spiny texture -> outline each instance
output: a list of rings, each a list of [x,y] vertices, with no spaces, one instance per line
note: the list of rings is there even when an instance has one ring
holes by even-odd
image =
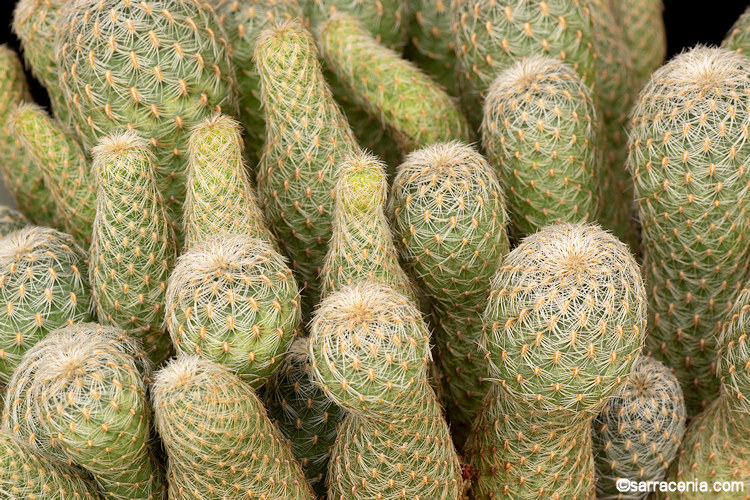
[[[340,430],[340,423],[345,415],[343,409],[328,399],[322,389],[314,384],[311,376],[312,368],[309,353],[309,339],[301,336],[292,343],[289,354],[267,386],[266,396],[265,400],[269,415],[279,427],[284,437],[290,441],[292,452],[303,468],[308,482],[312,485],[318,497],[325,497],[327,490],[326,476],[332,447]]]
[[[22,103],[14,109],[9,119],[13,132],[25,149],[26,154],[30,157],[44,177],[45,184],[59,220],[59,225],[75,238],[78,243],[87,248],[91,242],[92,228],[96,210],[96,191],[88,161],[81,147],[67,132],[59,122],[51,117],[38,105],[27,103]]]
[[[663,16],[664,6],[662,0],[609,0],[625,36],[625,42],[629,49],[633,68],[636,78],[634,89],[636,95],[648,81],[651,73],[661,66],[667,54],[667,42]]]
[[[93,319],[88,278],[87,255],[73,240],[70,236],[50,228],[28,226],[11,233],[0,239],[0,301],[4,306],[0,310],[0,382],[8,382],[14,370],[26,352],[52,331],[69,324]]]
[[[454,37],[452,31],[452,20],[450,10],[451,0],[417,0],[412,2],[410,28],[410,45],[408,49],[410,58],[416,62],[418,66],[436,81],[443,85],[450,95],[458,96],[458,83],[456,77],[456,68],[457,62]]]
[[[0,237],[4,236],[16,230],[24,228],[30,224],[29,220],[20,212],[9,207],[5,206],[0,206]]]
[[[171,498],[194,499],[216,498],[225,500],[255,498],[286,500],[315,499],[300,467],[279,430],[271,423],[261,402],[252,389],[223,366],[198,356],[184,356],[173,360],[156,374],[152,388],[156,426],[169,458],[168,477]]]
[[[155,180],[155,160],[147,143],[132,131],[103,137],[93,149],[93,170],[97,186],[97,205],[90,256],[92,268],[91,279],[92,292],[97,306],[97,316],[100,322],[124,329],[132,336],[140,339],[151,360],[157,365],[168,357],[172,347],[171,340],[163,324],[165,295],[168,278],[177,257],[176,238]]]
[[[234,69],[229,56],[229,47],[211,6],[201,0],[151,0],[140,2],[129,0],[74,0],[65,4],[61,11],[56,38],[56,47],[61,86],[78,131],[87,148],[93,147],[101,136],[126,129],[132,129],[149,142],[157,156],[160,187],[174,221],[179,220],[185,189],[185,155],[189,130],[195,124],[218,111],[236,114],[238,110]]]
[[[591,93],[572,68],[556,59],[538,56],[533,56],[517,62],[501,73],[490,86],[484,101],[484,114],[482,124],[482,142],[489,159],[498,172],[508,198],[512,232],[518,240],[550,224],[565,222],[582,222],[596,220],[599,198],[597,154],[597,118]]]
[[[643,356],[635,364],[627,382],[607,404],[603,411],[593,422],[593,446],[597,480],[597,499],[645,499],[644,493],[624,494],[619,492],[616,486],[617,480],[622,478],[632,481],[663,481],[669,465],[676,456],[686,428],[686,409],[682,390],[677,379],[671,371],[660,362],[648,356]]]
[[[747,55],[750,53],[750,6],[745,12],[741,15],[730,29],[722,43],[722,47]]]
[[[285,259],[268,243],[248,236],[223,234],[209,239],[181,255],[168,281],[166,296],[166,321],[173,343],[179,354],[196,354],[227,367],[247,383],[256,388],[264,384],[283,360],[294,337],[301,318],[299,290]]]
[[[336,199],[332,235],[322,274],[322,293],[324,297],[343,287],[363,280],[376,281],[398,290],[413,300],[417,300],[408,277],[399,264],[398,255],[384,211],[387,193],[387,178],[384,164],[368,153],[356,153],[347,157],[341,165],[335,195]]]
[[[644,341],[646,322],[646,293],[638,265],[624,244],[595,225],[563,224],[549,226],[528,237],[504,258],[502,267],[493,279],[491,296],[484,315],[485,329],[481,341],[489,356],[489,376],[497,379],[511,398],[528,402],[538,411],[570,410],[585,418],[596,416],[631,371]]]
[[[727,50],[699,46],[676,57],[654,73],[632,113],[629,164],[632,173],[642,230],[645,279],[649,286],[650,330],[646,344],[653,355],[675,370],[684,390],[689,413],[694,414],[717,396],[718,381],[714,377],[716,336],[734,298],[747,278],[750,261],[747,242],[750,229],[750,219],[747,215],[750,185],[748,131],[750,124],[750,62],[743,56]]]
[[[535,55],[547,56],[560,59],[575,69],[586,85],[593,89],[596,76],[593,25],[586,4],[581,0],[456,0],[451,7],[457,55],[459,60],[462,104],[473,125],[478,127],[481,122],[482,101],[490,85],[501,72],[518,60]]]
[[[52,226],[54,210],[40,169],[25,151],[23,146],[10,128],[9,117],[13,109],[23,101],[31,102],[32,100],[20,60],[17,54],[6,45],[0,45],[0,170],[5,185],[11,192],[20,210],[38,224]]]
[[[275,241],[264,223],[263,213],[257,202],[254,190],[249,181],[243,157],[243,145],[239,122],[226,115],[216,115],[198,124],[192,131],[188,143],[188,161],[187,188],[183,220],[185,235],[185,247],[188,248],[222,232],[248,235],[270,242]]]
[[[30,414],[15,412],[23,434],[25,419],[33,419],[37,431],[36,436],[21,435],[22,440],[55,442],[57,455],[70,459],[92,474],[107,498],[162,500],[166,498],[166,487],[162,472],[150,449],[149,413],[144,380],[144,362],[147,375],[151,364],[137,356],[141,352],[137,341],[124,337],[114,327],[104,331],[97,324],[77,324],[56,331],[36,344],[27,354],[15,373],[10,385],[12,392],[6,403],[6,413],[15,406],[26,409]]]
[[[74,468],[47,458],[18,440],[6,431],[0,431],[0,497],[8,499],[49,500],[96,500],[101,498],[95,484]]]
[[[237,86],[239,94],[240,118],[244,126],[251,165],[254,167],[261,155],[262,144],[265,138],[265,123],[260,98],[260,78],[255,64],[252,59],[254,47],[260,33],[275,22],[285,20],[290,20],[301,15],[301,8],[297,0],[214,0],[217,15],[231,45],[232,57],[237,73]]]
[[[732,401],[733,409],[739,412],[750,413],[750,403],[748,399],[750,392],[750,343],[747,338],[750,331],[750,289],[746,286],[738,295],[732,307],[729,321],[724,325],[718,339],[719,352],[717,360],[717,375],[721,381],[723,393]]]
[[[297,21],[277,23],[259,36],[254,56],[261,79],[261,97],[267,125],[266,144],[257,174],[258,188],[266,219],[306,290],[305,308],[309,311],[319,301],[319,277],[332,231],[334,204],[333,194],[338,166],[349,153],[357,149],[355,138],[323,77],[312,35]]]
[[[372,115],[377,117],[391,133],[402,152],[406,154],[417,148],[437,142],[456,139],[467,141],[471,140],[468,124],[452,98],[435,82],[409,61],[402,59],[399,54],[382,46],[367,32],[362,23],[350,15],[339,13],[332,16],[321,26],[318,37],[322,56],[353,102]]]

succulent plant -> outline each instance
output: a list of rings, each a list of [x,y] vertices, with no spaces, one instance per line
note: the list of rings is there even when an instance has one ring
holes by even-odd
[[[287,442],[268,418],[262,403],[253,390],[225,367],[199,356],[182,356],[172,360],[156,374],[152,390],[155,421],[169,460],[168,475],[170,494],[180,499],[204,499],[208,494],[211,498],[232,499],[260,498],[298,500],[315,498],[299,464],[295,460]]]
[[[506,69],[493,81],[485,95],[482,128],[482,142],[490,162],[498,172],[508,198],[512,232],[518,240],[550,224],[566,222],[576,223],[596,220],[599,198],[597,151],[597,118],[591,93],[572,68],[557,59],[539,56],[533,56],[517,62]]]
[[[274,242],[273,236],[265,225],[262,211],[258,204],[254,190],[249,181],[243,156],[243,142],[239,123],[227,115],[216,115],[196,125],[191,132],[188,145],[188,158],[187,191],[184,209],[185,246],[188,248],[222,232],[242,234]]]
[[[0,382],[7,382],[24,354],[39,341],[58,328],[78,322],[92,320],[92,310],[88,279],[87,255],[73,240],[71,236],[50,228],[28,226],[8,234],[0,240],[0,302],[5,305],[0,311]]]
[[[107,498],[138,499],[166,499],[166,486],[160,465],[153,456],[150,444],[150,411],[146,397],[144,369],[147,376],[151,364],[140,357],[141,350],[137,341],[123,336],[121,332],[111,327],[103,330],[99,325],[83,323],[61,328],[40,341],[29,351],[17,369],[9,385],[9,397],[6,403],[6,414],[16,416],[5,423],[13,430],[15,424],[19,425],[19,437],[28,442],[42,441],[53,444],[52,449],[56,454],[68,458],[92,474]],[[30,429],[36,429],[36,436],[23,434]]]
[[[451,4],[450,0],[417,0],[412,3],[409,35],[410,44],[407,49],[411,60],[415,61],[419,67],[444,87],[451,96],[458,96],[458,83],[456,78],[457,62],[455,46],[455,41],[452,30],[452,21],[450,9]]]
[[[155,160],[147,142],[131,131],[104,136],[93,150],[93,171],[97,187],[97,201],[90,255],[92,269],[90,278],[92,291],[97,307],[97,317],[101,323],[121,328],[142,341],[144,348],[156,366],[165,360],[171,352],[172,344],[163,322],[167,280],[177,257],[176,238],[156,183]]]
[[[598,499],[644,499],[648,494],[638,492],[627,496],[617,489],[616,482],[621,479],[633,481],[663,481],[670,463],[676,456],[686,428],[686,409],[682,389],[673,373],[660,362],[648,356],[642,356],[636,363],[626,383],[607,404],[602,412],[593,421],[593,450],[596,470]]]
[[[168,282],[166,296],[166,322],[176,350],[183,355],[196,354],[227,367],[254,388],[262,386],[280,365],[294,338],[301,318],[299,292],[296,282],[285,260],[269,243],[244,235],[223,234],[206,240],[180,256]]]
[[[356,18],[344,13],[335,13],[320,28],[318,38],[322,57],[354,103],[380,120],[391,133],[404,155],[415,149],[432,143],[457,139],[467,141],[471,140],[468,124],[452,98],[435,82],[409,61],[402,59],[399,54],[379,44]]]
[[[629,49],[633,68],[636,78],[634,89],[636,93],[647,83],[652,72],[662,65],[667,53],[667,42],[663,16],[664,6],[662,0],[610,0],[612,6],[620,26],[622,26],[626,44]]]
[[[358,148],[351,130],[324,79],[312,36],[299,21],[277,23],[259,35],[254,56],[261,79],[261,99],[267,125],[266,145],[258,170],[257,180],[261,203],[269,225],[306,291],[305,307],[308,312],[318,300],[319,292],[318,277],[323,264],[332,230],[334,206],[333,194],[338,166],[347,155]]]
[[[76,469],[47,458],[23,443],[6,431],[0,431],[0,497],[10,499],[61,500],[93,500],[101,498],[96,485]]]
[[[747,102],[750,64],[744,56],[722,49],[699,46],[676,57],[654,73],[632,113],[629,165],[632,172],[642,231],[645,279],[649,285],[649,331],[647,346],[654,356],[675,370],[684,391],[689,414],[694,414],[718,395],[718,381],[714,376],[717,334],[733,300],[748,276],[748,244],[750,219],[746,216],[750,173],[746,169],[750,148],[745,143],[746,129],[750,124]]]
[[[16,137],[24,147],[26,153],[41,172],[61,226],[83,246],[88,248],[91,240],[92,228],[96,210],[96,193],[95,184],[89,170],[90,166],[82,148],[67,132],[59,122],[51,117],[40,107],[35,104],[23,102],[16,107],[9,118],[10,125]]]
[[[218,111],[238,114],[235,70],[230,59],[230,48],[215,13],[208,3],[198,0],[151,0],[146,3],[117,0],[80,0],[67,3],[61,8],[55,42],[61,90],[71,109],[72,119],[86,147],[92,148],[101,136],[126,129],[133,130],[150,143],[156,154],[160,189],[169,206],[171,219],[179,221],[185,190],[185,155],[189,131],[192,126]]]
[[[750,8],[749,6],[736,21],[730,29],[722,43],[722,47],[738,52],[747,56],[750,51]]]
[[[7,206],[0,206],[0,237],[4,236],[16,230],[21,229],[29,225],[31,225],[29,221],[22,213]]]

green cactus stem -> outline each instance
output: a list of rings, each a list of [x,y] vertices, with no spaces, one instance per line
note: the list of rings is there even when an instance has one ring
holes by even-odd
[[[418,0],[413,3],[411,11],[409,46],[407,48],[407,53],[410,59],[415,61],[419,67],[444,87],[451,96],[458,96],[457,61],[450,8],[451,4],[450,0]]]
[[[624,34],[625,42],[629,49],[634,73],[636,77],[634,89],[635,95],[646,85],[652,72],[659,68],[664,61],[667,54],[667,41],[663,16],[664,6],[662,0],[609,0]]]
[[[733,25],[722,42],[722,47],[743,54],[747,56],[750,52],[750,8],[748,8],[737,20]]]
[[[20,212],[9,207],[5,206],[0,206],[0,237],[4,236],[16,230],[24,228],[30,224],[29,220]]]

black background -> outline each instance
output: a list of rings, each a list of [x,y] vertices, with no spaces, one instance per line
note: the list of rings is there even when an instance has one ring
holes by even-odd
[[[665,8],[664,16],[668,41],[668,58],[684,49],[699,43],[714,45],[719,44],[734,22],[749,4],[745,0],[664,0]],[[15,0],[0,0],[0,43],[7,43],[18,51],[18,41],[9,29]],[[43,89],[35,82],[30,80],[32,84],[32,91],[37,101],[43,105],[48,105],[48,100]]]

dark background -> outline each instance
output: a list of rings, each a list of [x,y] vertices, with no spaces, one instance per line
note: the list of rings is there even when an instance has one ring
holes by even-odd
[[[665,8],[664,16],[668,40],[668,58],[698,43],[713,45],[719,44],[734,22],[749,4],[744,0],[664,0]],[[15,0],[0,0],[0,43],[7,43],[18,51],[18,41],[10,30],[10,26]],[[32,91],[37,101],[43,105],[48,105],[48,100],[44,92],[37,83],[32,81]]]

